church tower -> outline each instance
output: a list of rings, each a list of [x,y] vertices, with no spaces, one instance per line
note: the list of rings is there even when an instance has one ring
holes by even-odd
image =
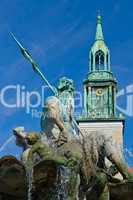
[[[93,45],[90,50],[89,57],[89,71],[87,79],[84,82],[84,108],[85,112],[88,117],[88,118],[101,119],[101,118],[105,119],[112,118],[116,117],[115,104],[115,100],[117,87],[117,83],[115,79],[111,70],[110,57],[110,52],[104,40],[104,38],[102,30],[102,22],[100,14],[97,18],[97,25],[96,32],[95,41]]]
[[[110,51],[105,42],[105,41],[102,29],[102,19],[100,15],[98,15],[97,20],[97,24],[96,31],[95,40],[90,50],[89,55],[89,68],[87,78],[83,81],[84,93],[84,115],[80,116],[80,118],[76,120],[78,121],[80,127],[83,131],[88,130],[87,132],[94,131],[101,131],[106,133],[104,134],[110,134],[114,136],[118,142],[122,144],[123,142],[123,137],[124,119],[120,114],[116,113],[116,100],[117,86],[117,82],[112,72],[110,58]]]

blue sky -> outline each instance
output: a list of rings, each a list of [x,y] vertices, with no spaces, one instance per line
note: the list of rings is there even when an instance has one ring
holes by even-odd
[[[133,84],[133,80],[132,76],[133,72],[133,58],[132,54],[133,50],[133,28],[132,24],[133,14],[132,10],[133,2],[128,0],[121,1],[113,0],[108,1],[68,0],[41,0],[37,1],[33,0],[15,0],[9,3],[9,0],[1,0],[0,13],[0,65],[0,71],[1,77],[0,86],[0,90],[4,87],[8,85],[20,84],[25,86],[27,90],[31,91],[34,90],[41,91],[42,82],[37,75],[33,72],[31,67],[28,62],[24,60],[17,48],[15,43],[9,34],[11,30],[23,44],[24,46],[28,48],[41,67],[42,70],[52,84],[56,84],[59,77],[66,75],[74,80],[76,89],[78,90],[82,90],[82,80],[85,78],[88,71],[88,56],[89,50],[94,40],[95,35],[97,11],[100,9],[103,17],[103,29],[106,42],[111,52],[111,57],[112,69],[118,81],[119,89],[126,88],[126,86]],[[12,128],[22,124],[28,130],[35,130],[39,131],[40,127],[39,118],[32,118],[31,114],[26,114],[25,108],[13,109],[6,108],[2,105],[0,105],[0,146],[12,135]],[[126,116],[125,141],[125,146],[133,151],[133,139],[132,135],[133,123],[133,116]],[[0,153],[0,156],[7,154],[11,154],[18,155],[20,149],[15,146],[13,141],[6,146]],[[119,104],[124,107],[126,100],[126,96],[124,96],[119,99]],[[14,94],[10,93],[6,97],[9,102],[14,102]],[[133,157],[128,157],[129,165],[133,165]]]

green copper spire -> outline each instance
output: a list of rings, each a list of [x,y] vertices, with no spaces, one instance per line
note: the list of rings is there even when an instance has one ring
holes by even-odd
[[[90,50],[89,57],[89,72],[107,71],[111,71],[110,66],[110,52],[104,40],[104,38],[102,28],[102,19],[100,14],[98,14],[97,18],[97,22],[96,33],[95,40]]]
[[[95,40],[104,40],[102,28],[102,18],[100,14],[98,14],[97,18],[97,22],[96,35]]]

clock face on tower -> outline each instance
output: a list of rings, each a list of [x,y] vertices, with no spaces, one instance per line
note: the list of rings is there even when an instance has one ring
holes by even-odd
[[[96,90],[96,96],[102,96],[104,91],[102,90],[104,89],[100,88]]]

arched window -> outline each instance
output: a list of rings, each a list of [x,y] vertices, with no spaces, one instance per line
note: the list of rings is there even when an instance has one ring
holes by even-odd
[[[107,55],[107,65],[108,63],[108,53]]]
[[[91,52],[91,71],[93,71],[93,54]]]
[[[107,70],[109,67],[109,55],[108,53],[106,57],[107,63]]]
[[[96,52],[95,57],[96,70],[104,70],[104,53],[100,50]]]

